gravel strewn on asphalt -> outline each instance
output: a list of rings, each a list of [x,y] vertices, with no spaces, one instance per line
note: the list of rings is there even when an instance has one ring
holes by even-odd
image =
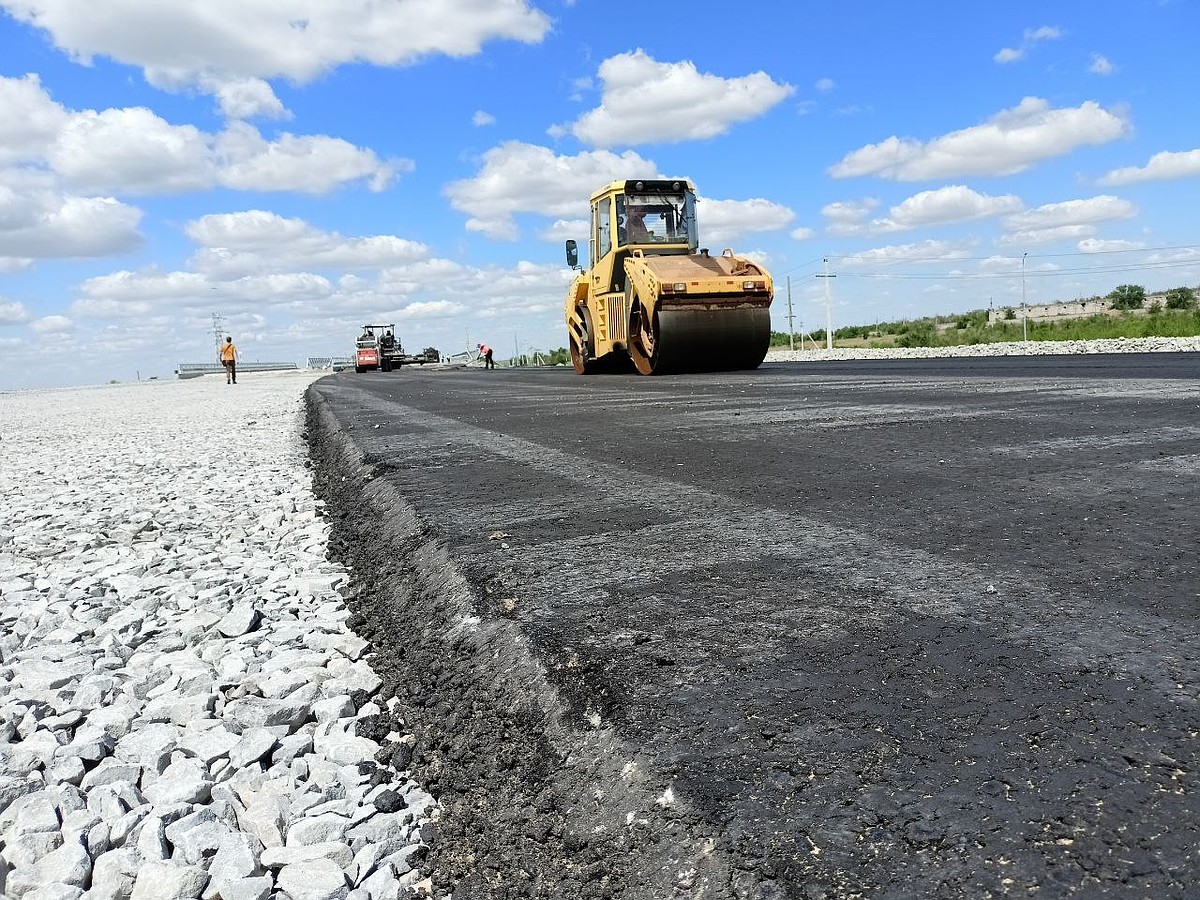
[[[1021,341],[945,347],[887,348],[869,348],[865,347],[806,350],[788,350],[772,348],[767,357],[768,362],[796,361],[809,362],[826,360],[929,358],[1077,354],[1126,353],[1200,351],[1200,337],[1173,338],[1169,337],[1151,337],[1147,338],[1125,338],[1079,341]]]
[[[408,737],[380,699],[367,642],[351,633],[340,591],[348,571],[326,559],[328,528],[313,495],[302,435],[302,393],[314,375],[251,375],[234,387],[212,378],[0,395],[0,742],[0,895],[7,898],[214,898],[262,900],[266,898],[379,900],[428,891],[421,829],[439,815],[434,799],[390,764],[407,759]]]

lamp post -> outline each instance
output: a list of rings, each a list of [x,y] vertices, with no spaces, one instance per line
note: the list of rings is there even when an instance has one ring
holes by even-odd
[[[1023,334],[1023,342],[1028,340],[1026,301],[1025,264],[1027,251],[1024,251],[1022,258],[1022,312]]]

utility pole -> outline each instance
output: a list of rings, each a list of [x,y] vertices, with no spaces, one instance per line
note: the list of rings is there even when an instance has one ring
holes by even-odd
[[[1027,315],[1026,304],[1025,259],[1026,261],[1027,251],[1024,251],[1022,258],[1022,312],[1023,334],[1023,340],[1028,341]]]
[[[514,352],[513,359],[511,365],[514,367],[518,365],[519,350],[518,346],[518,342],[516,334],[514,332]]]
[[[787,278],[787,295],[788,311],[789,333],[789,349],[795,351],[794,337],[793,314],[790,274]]]
[[[830,274],[828,270],[829,259],[825,256],[824,261],[825,270],[823,274],[817,274],[816,277],[825,279],[826,336],[826,349],[831,351],[833,347],[832,322],[830,291],[830,286],[829,279],[837,277],[835,274]]]

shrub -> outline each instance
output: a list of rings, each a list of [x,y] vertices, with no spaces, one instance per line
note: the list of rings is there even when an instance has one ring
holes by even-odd
[[[1144,288],[1139,285],[1120,285],[1107,295],[1107,299],[1110,300],[1114,309],[1123,310],[1139,309],[1144,305],[1146,297]]]
[[[1165,305],[1167,309],[1193,309],[1196,305],[1196,297],[1193,289],[1185,287],[1179,287],[1167,291],[1165,295]]]
[[[915,347],[932,346],[936,341],[934,325],[927,321],[908,323],[903,333],[897,341],[897,346],[904,347]]]

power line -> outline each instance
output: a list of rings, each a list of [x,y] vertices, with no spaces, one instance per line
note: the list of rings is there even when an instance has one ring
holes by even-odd
[[[1053,271],[1033,270],[1028,273],[1029,278],[1050,278],[1083,275],[1120,273],[1195,267],[1200,265],[1200,258],[1193,260],[1058,269]],[[885,273],[855,272],[843,270],[840,276],[849,278],[899,280],[936,280],[940,281],[1002,279],[1010,279],[1016,276],[1019,271],[969,273],[965,272],[943,273]]]
[[[865,264],[896,265],[918,262],[963,262],[1001,260],[1012,260],[1018,263],[1022,255],[994,254],[987,256],[951,256],[944,254],[937,255],[905,257],[900,259],[871,259],[860,254],[851,253],[842,255],[830,254],[829,259],[838,261]],[[1156,247],[1107,249],[1092,251],[1073,251],[1057,253],[1028,254],[1031,259],[1049,259],[1069,257],[1089,258],[1117,254],[1149,254],[1161,252],[1184,250],[1200,253],[1200,245],[1171,245]],[[803,264],[804,266],[813,265],[819,260],[813,260]]]

